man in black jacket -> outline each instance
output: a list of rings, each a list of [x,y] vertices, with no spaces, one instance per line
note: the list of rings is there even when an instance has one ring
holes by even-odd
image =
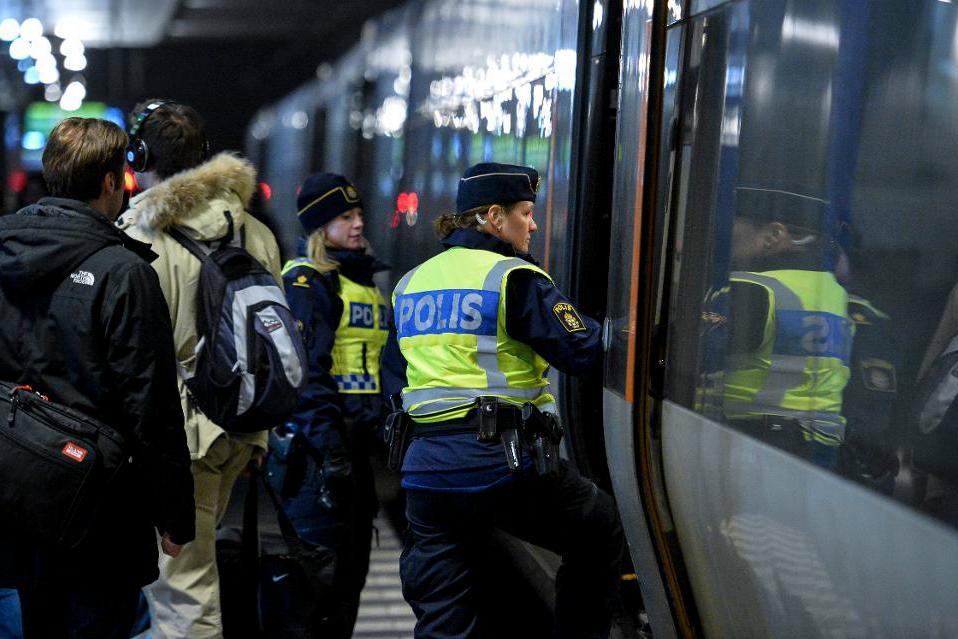
[[[157,277],[149,262],[156,257],[147,246],[128,237],[111,224],[122,206],[124,158],[127,136],[120,128],[103,120],[68,118],[53,131],[43,155],[44,177],[53,196],[0,220],[0,380],[30,385],[50,398],[111,425],[124,436],[132,462],[113,485],[89,537],[73,551],[43,546],[9,529],[18,513],[0,513],[0,584],[15,586],[20,593],[25,637],[128,637],[137,606],[139,588],[158,578],[156,529],[164,552],[173,557],[194,535],[193,488],[177,385],[171,323]]]

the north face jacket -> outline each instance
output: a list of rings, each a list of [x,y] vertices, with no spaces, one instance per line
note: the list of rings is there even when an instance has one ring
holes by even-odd
[[[0,580],[43,574],[63,563],[64,573],[80,578],[146,584],[157,578],[157,549],[154,527],[171,535],[175,542],[186,543],[194,537],[194,505],[190,461],[182,428],[183,416],[178,403],[172,329],[157,278],[148,261],[154,257],[147,247],[118,231],[102,214],[75,200],[46,198],[14,215],[0,218],[0,380],[28,384],[49,397],[113,426],[124,436],[133,461],[105,503],[98,524],[82,547],[66,557],[54,549],[36,548],[31,540],[14,538],[2,525],[17,513],[0,513]]]
[[[160,256],[153,263],[168,304],[174,330],[174,341],[177,359],[187,374],[193,374],[194,352],[197,341],[196,328],[196,299],[201,263],[165,231],[174,225],[195,240],[209,242],[223,239],[228,233],[227,211],[233,221],[235,232],[243,232],[246,250],[274,275],[278,285],[282,286],[280,254],[275,238],[267,228],[247,212],[256,184],[255,169],[249,162],[228,153],[220,153],[204,164],[174,175],[132,199],[130,209],[121,218],[118,225],[131,236],[148,244]],[[180,380],[180,391],[188,444],[193,459],[204,458],[211,445],[226,432],[199,411],[187,397],[185,384]],[[249,434],[230,434],[231,438],[266,449],[267,436],[265,432]]]

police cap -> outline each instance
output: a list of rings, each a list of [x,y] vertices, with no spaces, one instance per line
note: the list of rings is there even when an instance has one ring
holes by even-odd
[[[736,207],[737,215],[759,222],[779,222],[823,234],[829,234],[832,223],[828,201],[808,194],[802,190],[793,187],[780,185],[757,185],[736,187]]]
[[[332,173],[322,173],[309,176],[303,184],[297,198],[298,218],[306,233],[310,234],[345,212],[356,207],[363,208],[363,204],[358,192],[351,182],[341,175]]]
[[[481,206],[496,204],[509,204],[521,201],[535,202],[541,179],[538,172],[534,168],[515,165],[495,163],[480,163],[468,168],[459,183],[457,198],[457,212],[462,213]]]

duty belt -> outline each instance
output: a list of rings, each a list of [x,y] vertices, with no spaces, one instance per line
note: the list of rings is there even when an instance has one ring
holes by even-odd
[[[393,420],[395,427],[387,429],[387,438],[390,445],[390,459],[400,464],[409,440],[415,438],[432,437],[468,433],[474,433],[479,441],[488,442],[501,441],[507,464],[512,472],[521,472],[523,443],[527,444],[532,450],[537,474],[544,476],[554,475],[558,470],[558,447],[563,435],[562,428],[555,414],[543,412],[536,406],[528,402],[520,406],[504,402],[497,397],[485,396],[477,398],[475,407],[464,418],[437,423],[423,424],[412,422],[406,414],[396,415]]]

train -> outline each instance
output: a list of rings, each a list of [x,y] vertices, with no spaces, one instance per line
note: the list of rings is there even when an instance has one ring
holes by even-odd
[[[532,252],[584,313],[603,322],[604,371],[582,378],[552,374],[566,431],[563,456],[617,499],[642,600],[642,615],[653,637],[946,637],[958,635],[958,430],[944,421],[933,435],[915,418],[935,340],[958,331],[958,223],[958,12],[951,0],[593,0],[415,0],[365,24],[361,40],[342,58],[318,67],[315,78],[258,112],[248,126],[246,152],[260,170],[267,214],[287,256],[297,250],[296,193],[306,175],[331,170],[352,177],[365,198],[370,246],[392,269],[381,283],[384,289],[439,249],[430,222],[453,209],[458,180],[466,166],[485,160],[533,165],[542,175]],[[826,466],[770,443],[739,424],[701,397],[726,359],[728,313],[713,302],[729,285],[736,199],[743,183],[799,183],[807,197],[827,204],[836,232],[831,255],[851,261],[841,285],[874,310],[886,330],[878,345],[897,354],[849,367],[849,383],[863,382],[876,401],[844,399],[849,430],[888,462],[881,478]],[[875,329],[866,318],[857,324],[856,340]]]

